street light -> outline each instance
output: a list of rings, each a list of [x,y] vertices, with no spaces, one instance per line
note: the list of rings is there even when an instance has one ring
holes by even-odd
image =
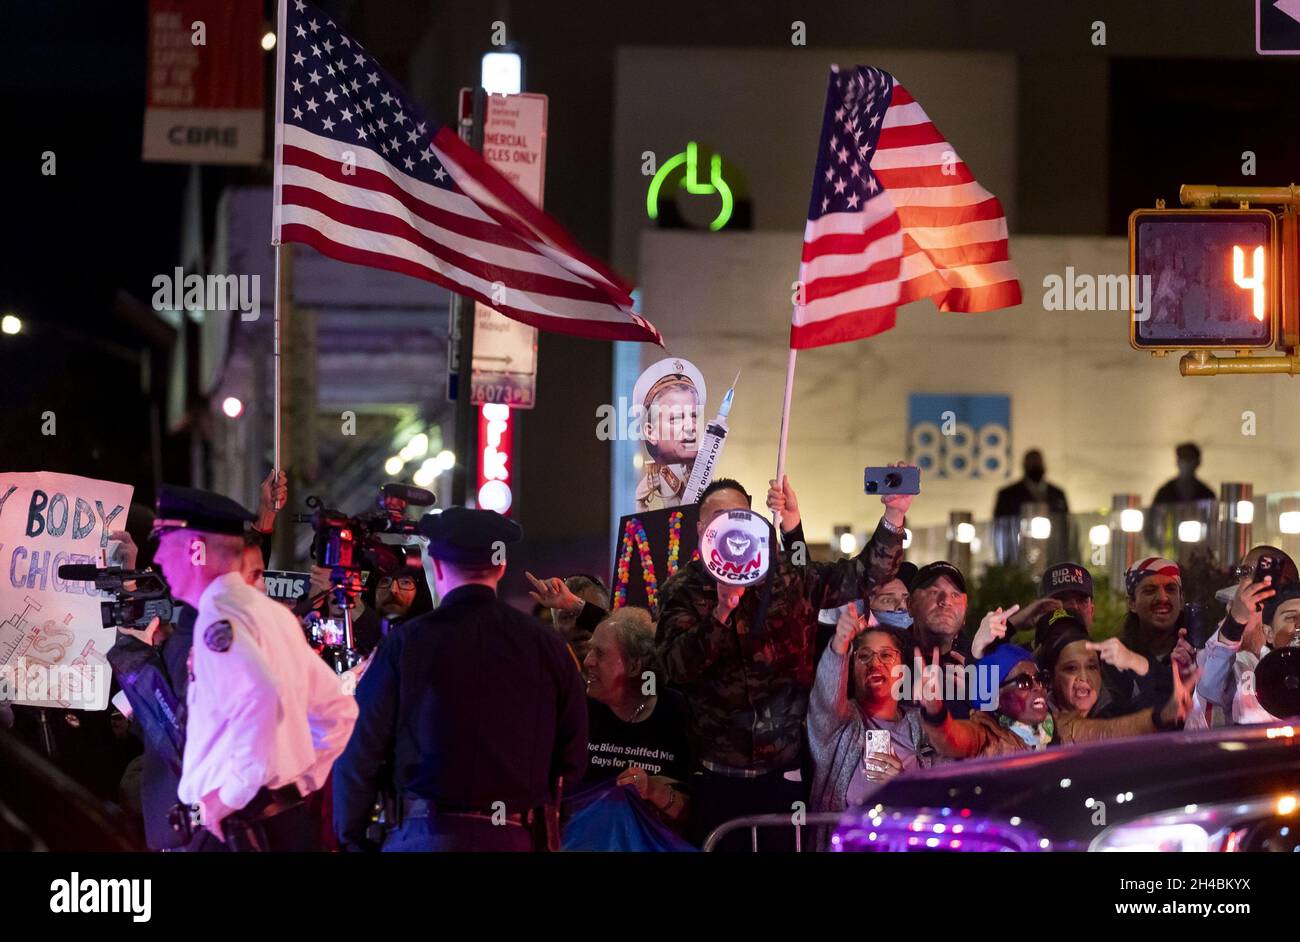
[[[1049,518],[1041,516],[1036,516],[1031,519],[1030,524],[1030,538],[1037,540],[1045,540],[1049,538],[1051,534],[1052,528],[1051,522]]]
[[[413,480],[416,485],[422,487],[427,487],[433,484],[438,472],[435,458],[431,458],[423,462],[419,469],[414,473]]]
[[[1178,528],[1178,537],[1180,542],[1189,543],[1199,542],[1203,536],[1204,526],[1200,521],[1190,520],[1180,521]]]
[[[1122,509],[1120,515],[1120,527],[1123,532],[1130,533],[1137,533],[1142,531],[1144,520],[1143,512],[1139,509],[1132,508]]]
[[[6,314],[0,320],[0,331],[7,335],[17,335],[23,330],[23,324],[20,318],[12,314]]]
[[[483,55],[481,66],[481,85],[488,94],[519,94],[522,89],[522,57],[516,52],[490,52]]]
[[[1091,544],[1097,546],[1105,546],[1109,544],[1110,540],[1110,529],[1104,524],[1099,524],[1090,528],[1089,533],[1089,539]]]
[[[405,465],[405,461],[399,456],[392,456],[386,460],[384,467],[385,473],[390,477],[398,475]]]
[[[225,397],[222,403],[222,411],[228,418],[233,419],[239,418],[242,414],[244,410],[244,406],[241,400],[235,396]]]

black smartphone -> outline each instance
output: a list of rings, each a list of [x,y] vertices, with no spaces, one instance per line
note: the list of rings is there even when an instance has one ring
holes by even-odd
[[[864,472],[864,485],[865,493],[873,495],[920,494],[920,468],[913,466],[901,467],[867,467]]]
[[[1270,587],[1276,590],[1279,586],[1283,572],[1284,562],[1281,558],[1276,556],[1265,555],[1260,557],[1256,564],[1252,582],[1256,584],[1262,583],[1265,577],[1271,577]],[[1263,603],[1256,603],[1256,611],[1262,611]]]

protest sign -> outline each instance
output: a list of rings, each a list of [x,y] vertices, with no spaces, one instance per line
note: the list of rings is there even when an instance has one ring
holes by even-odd
[[[99,563],[100,550],[109,546],[109,532],[124,528],[133,490],[132,486],[55,472],[28,473],[0,473],[0,699],[27,705],[102,710],[108,705],[110,672],[104,655],[115,641],[115,629],[102,627],[101,603],[113,597],[96,590],[92,582],[63,580],[57,575],[60,565]]]

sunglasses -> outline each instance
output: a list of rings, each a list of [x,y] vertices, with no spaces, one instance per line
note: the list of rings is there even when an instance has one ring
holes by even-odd
[[[889,666],[900,664],[902,660],[902,654],[895,650],[889,650],[878,652],[868,648],[860,648],[855,655],[855,659],[859,662],[866,664],[879,660],[882,665]]]
[[[1003,681],[1000,686],[1004,688],[1011,686],[1018,690],[1027,690],[1036,685],[1045,690],[1049,688],[1051,680],[1050,675],[1044,671],[1040,670],[1031,674],[1020,674]]]

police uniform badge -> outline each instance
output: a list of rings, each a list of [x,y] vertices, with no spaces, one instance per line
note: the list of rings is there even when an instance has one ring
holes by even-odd
[[[217,653],[222,653],[228,650],[233,642],[233,627],[227,619],[212,623],[204,632],[204,642],[208,649]]]

